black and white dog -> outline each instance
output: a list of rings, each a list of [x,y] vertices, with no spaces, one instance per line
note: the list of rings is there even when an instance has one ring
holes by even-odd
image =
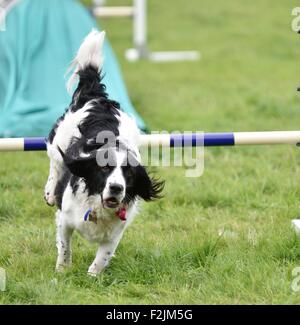
[[[59,118],[49,135],[47,143],[47,152],[50,159],[50,173],[45,189],[45,199],[49,205],[55,205],[59,208],[56,214],[58,255],[56,269],[60,271],[71,264],[71,251],[70,242],[72,233],[75,228],[83,237],[100,245],[95,258],[88,270],[89,274],[96,275],[107,266],[116,249],[124,231],[136,215],[139,198],[149,201],[159,198],[164,184],[150,177],[145,168],[141,164],[141,158],[138,148],[140,132],[134,120],[122,111],[118,103],[109,99],[105,89],[105,85],[101,83],[100,74],[103,62],[102,51],[105,33],[94,30],[85,38],[71,66],[74,70],[68,83],[69,90],[79,76],[79,82],[77,88],[73,95],[71,105],[63,116]]]

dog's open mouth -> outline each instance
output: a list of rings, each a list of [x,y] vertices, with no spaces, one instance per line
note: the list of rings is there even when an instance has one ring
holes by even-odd
[[[116,208],[118,207],[120,203],[119,200],[114,197],[111,197],[104,200],[104,206],[108,208]]]

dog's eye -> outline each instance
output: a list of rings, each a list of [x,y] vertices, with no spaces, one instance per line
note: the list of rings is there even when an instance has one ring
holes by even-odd
[[[126,171],[127,178],[128,177],[132,177],[133,175],[133,170],[130,168],[129,167]]]

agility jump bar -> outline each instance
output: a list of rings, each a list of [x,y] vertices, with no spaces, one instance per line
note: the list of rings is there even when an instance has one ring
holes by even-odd
[[[297,145],[300,144],[300,131],[269,131],[265,132],[237,132],[215,133],[197,133],[165,134],[149,134],[141,135],[140,141],[140,145],[145,147],[154,146],[174,147],[191,146],[193,147],[200,146],[210,147],[215,146],[228,146],[251,145],[268,145],[291,144]],[[39,137],[37,138],[0,138],[0,152],[9,151],[46,151],[46,137]]]

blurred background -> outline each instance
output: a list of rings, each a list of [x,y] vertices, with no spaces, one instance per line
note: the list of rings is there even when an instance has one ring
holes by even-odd
[[[98,18],[99,28],[106,30],[110,44],[106,44],[106,64],[104,70],[110,96],[120,101],[125,110],[132,112],[137,118],[141,129],[164,130],[182,130],[229,131],[281,129],[284,123],[287,129],[297,129],[298,118],[296,89],[298,84],[296,68],[298,58],[297,35],[291,30],[292,11],[297,1],[284,2],[264,0],[254,5],[252,1],[231,0],[224,5],[221,1],[191,0],[187,2],[183,0],[169,1],[148,0],[147,5],[147,46],[152,51],[193,50],[201,52],[201,59],[193,61],[154,63],[144,58],[135,62],[127,62],[124,53],[133,46],[133,22],[129,17]],[[70,98],[64,88],[64,73],[84,36],[96,23],[91,16],[93,1],[83,1],[85,9],[76,0],[50,1],[25,0],[15,1],[2,0],[2,4],[11,7],[7,15],[6,32],[0,33],[0,45],[2,49],[0,56],[1,71],[0,86],[0,135],[5,136],[44,136],[55,120],[68,105]],[[130,7],[135,1],[108,0],[97,2],[109,7],[115,6]]]
[[[131,38],[131,25],[125,20],[106,20],[101,23],[107,32],[121,62],[131,97],[135,105],[149,125],[150,129],[223,131],[241,130],[299,129],[299,96],[296,90],[300,80],[296,69],[299,58],[299,37],[291,28],[291,10],[297,5],[297,1],[241,1],[237,0],[223,1],[194,0],[186,1],[182,0],[170,1],[149,0],[148,5],[149,9],[148,22],[149,45],[152,50],[198,50],[203,55],[200,61],[163,64],[155,64],[144,61],[131,64],[124,59],[124,52]],[[119,1],[108,1],[108,3],[116,5]],[[122,1],[122,4],[130,4],[132,1]]]

